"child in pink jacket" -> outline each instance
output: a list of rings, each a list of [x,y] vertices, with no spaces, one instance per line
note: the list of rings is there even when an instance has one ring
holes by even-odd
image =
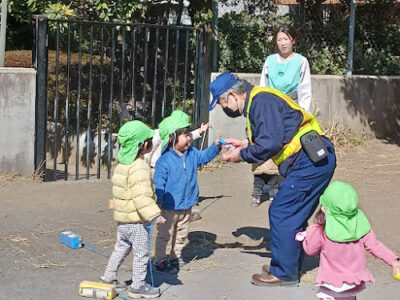
[[[320,199],[321,209],[316,215],[315,224],[307,228],[306,232],[301,232],[296,235],[296,240],[302,241],[305,252],[309,255],[320,254],[320,263],[315,284],[320,287],[316,295],[321,299],[356,299],[356,294],[366,288],[364,282],[374,282],[374,278],[367,267],[366,262],[365,250],[393,267],[393,271],[396,275],[400,268],[399,257],[377,240],[374,232],[371,228],[368,220],[364,214],[358,207],[358,197],[356,191],[347,183],[336,181],[327,187]]]

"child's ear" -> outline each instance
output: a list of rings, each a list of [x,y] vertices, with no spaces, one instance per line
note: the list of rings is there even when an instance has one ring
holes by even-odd
[[[150,150],[152,147],[152,140],[147,140],[145,143],[145,149]]]

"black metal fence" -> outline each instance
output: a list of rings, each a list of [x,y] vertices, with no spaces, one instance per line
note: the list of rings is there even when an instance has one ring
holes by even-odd
[[[116,153],[116,135],[120,126],[127,120],[139,119],[153,127],[174,109],[179,108],[191,114],[193,126],[197,126],[202,119],[201,106],[204,96],[205,60],[205,31],[185,26],[176,26],[56,20],[51,20],[41,16],[34,16],[34,30],[33,65],[37,70],[35,167],[39,171],[44,172],[46,180],[90,178],[94,176],[100,178],[106,174],[110,178],[112,163]]]

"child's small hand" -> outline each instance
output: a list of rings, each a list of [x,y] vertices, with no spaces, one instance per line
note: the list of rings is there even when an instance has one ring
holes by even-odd
[[[395,275],[399,273],[400,271],[400,261],[396,259],[396,261],[395,259],[392,263],[393,270],[393,274],[395,274]]]
[[[166,220],[164,217],[160,216],[160,218],[159,216],[154,224],[157,225],[163,224],[167,221]]]
[[[206,123],[202,122],[199,130],[200,135],[201,135],[211,127],[208,122]]]
[[[222,147],[222,144],[220,142],[220,138],[219,138],[215,140],[215,145],[218,147]]]
[[[302,231],[304,232],[298,232],[295,236],[295,240],[298,241],[303,242],[306,237],[306,231]]]

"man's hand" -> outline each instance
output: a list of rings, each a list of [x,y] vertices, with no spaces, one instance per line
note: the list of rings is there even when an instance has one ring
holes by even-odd
[[[227,152],[221,154],[221,156],[224,161],[237,163],[240,162],[240,158],[239,154],[241,149],[247,148],[248,144],[248,140],[246,139],[242,140],[229,138],[224,141],[230,146],[223,146],[229,149]]]
[[[224,140],[227,142],[225,143],[233,145],[236,148],[240,148],[240,150],[248,147],[248,140],[246,139],[242,140],[230,138]]]
[[[231,148],[226,152],[221,154],[221,156],[224,161],[237,163],[240,162],[239,154],[241,149],[240,147],[235,147],[237,148]]]

